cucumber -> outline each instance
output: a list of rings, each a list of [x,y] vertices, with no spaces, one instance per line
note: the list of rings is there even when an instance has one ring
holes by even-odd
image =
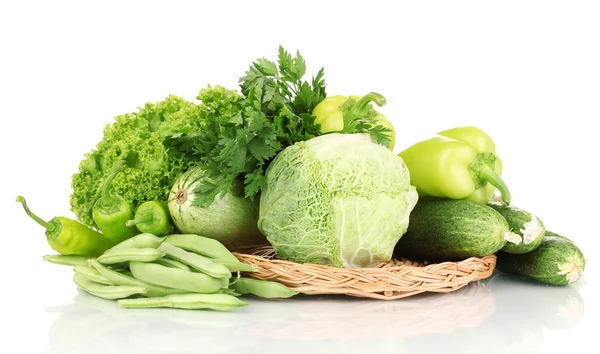
[[[523,254],[512,254],[504,252],[498,252],[497,257],[497,269],[502,272],[515,275],[521,276],[538,281],[544,284],[562,286],[571,284],[577,281],[583,274],[585,266],[585,258],[581,251],[575,243],[569,239],[565,237],[550,231],[546,231],[545,236],[541,244],[538,248],[531,252]]]
[[[424,198],[419,201],[410,215],[408,230],[400,239],[395,248],[395,255],[415,259],[422,259],[431,261],[462,260],[471,257],[480,257],[493,254],[506,245],[506,238],[511,236],[510,228],[507,221],[496,211],[487,205],[465,200],[457,200],[441,198]]]
[[[519,254],[530,252],[536,249],[543,241],[545,233],[545,228],[543,222],[539,218],[525,210],[519,208],[512,205],[508,206],[495,202],[487,204],[501,214],[508,222],[512,232],[514,233],[514,238],[515,242],[507,242],[502,251],[510,253]]]
[[[206,178],[204,169],[200,167],[194,167],[178,178],[171,190],[168,199],[168,207],[173,221],[178,230],[184,234],[195,234],[215,239],[219,241],[229,249],[238,249],[242,247],[249,247],[265,243],[266,239],[257,228],[258,210],[258,202],[245,198],[241,185],[234,185],[231,192],[222,197],[217,196],[209,206],[203,207],[192,205],[197,193],[196,189]]]

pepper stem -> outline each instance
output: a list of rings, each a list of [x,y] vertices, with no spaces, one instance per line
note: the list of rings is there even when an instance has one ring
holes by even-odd
[[[380,107],[385,105],[387,101],[385,97],[379,93],[373,92],[369,92],[358,100],[352,108],[351,112],[353,116],[357,116],[366,115],[365,109],[366,110],[370,102],[374,102],[376,104]]]
[[[22,204],[25,211],[28,215],[31,218],[35,221],[40,225],[47,229],[48,231],[52,231],[54,227],[52,226],[54,225],[40,218],[32,212],[30,210],[27,205],[25,198],[21,196],[17,196],[16,201],[21,203]]]
[[[109,172],[104,182],[102,189],[102,196],[101,196],[103,204],[107,204],[111,201],[112,197],[109,192],[110,192],[110,187],[112,182],[118,173],[122,171],[123,170],[123,166],[121,162],[117,162]]]
[[[495,187],[500,191],[502,200],[506,205],[510,205],[511,200],[511,196],[508,188],[504,182],[496,173],[493,166],[495,165],[496,156],[491,153],[481,153],[476,159],[470,167],[471,170],[477,179],[477,182],[489,183]]]
[[[153,213],[146,213],[142,215],[126,222],[126,227],[130,227],[143,223],[149,223],[154,221],[154,217]]]

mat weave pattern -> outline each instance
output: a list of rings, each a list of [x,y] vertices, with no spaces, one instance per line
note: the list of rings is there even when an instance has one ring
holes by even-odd
[[[448,293],[459,289],[471,282],[487,278],[492,274],[496,264],[496,255],[490,255],[479,258],[473,257],[457,262],[445,262],[432,264],[417,262],[404,259],[394,259],[385,263],[380,263],[372,268],[341,268],[312,264],[301,264],[277,259],[274,250],[270,247],[262,247],[233,253],[241,261],[255,267],[256,271],[246,275],[257,279],[277,281],[300,293],[308,295],[318,295],[335,294],[386,300],[392,300],[428,292]]]

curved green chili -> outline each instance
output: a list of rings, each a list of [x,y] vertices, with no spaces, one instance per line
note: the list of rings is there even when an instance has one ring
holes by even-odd
[[[16,201],[21,203],[29,217],[45,228],[47,240],[52,249],[63,255],[78,255],[95,257],[100,255],[116,243],[106,238],[100,233],[74,220],[61,216],[55,217],[49,221],[45,221],[30,211],[23,196],[17,196]]]
[[[138,230],[144,233],[150,233],[159,236],[165,235],[171,233],[174,227],[169,213],[167,203],[156,201],[150,201],[141,204],[136,211],[135,215],[135,219],[129,220],[125,223],[129,227],[136,226]]]
[[[122,162],[118,162],[111,170],[103,184],[101,197],[95,202],[93,210],[93,218],[98,227],[106,238],[119,242],[134,236],[140,233],[136,227],[127,227],[126,222],[134,217],[130,202],[125,201],[120,195],[114,193],[110,194],[110,187],[112,182],[119,172],[123,170]]]

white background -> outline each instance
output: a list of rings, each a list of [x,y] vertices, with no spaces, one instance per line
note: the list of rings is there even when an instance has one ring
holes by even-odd
[[[600,110],[600,3],[593,1],[451,1],[387,2],[370,0],[354,2],[298,1],[125,2],[5,1],[0,6],[0,163],[2,226],[0,268],[2,272],[0,352],[47,353],[156,353],[295,352],[454,352],[525,353],[592,352],[596,342],[600,292],[598,284],[598,157],[600,150],[597,126]],[[387,96],[388,104],[380,110],[397,126],[397,152],[439,130],[462,125],[477,125],[492,135],[504,164],[503,177],[513,194],[513,204],[536,213],[550,230],[565,234],[577,242],[588,259],[585,280],[569,288],[553,288],[524,283],[501,275],[452,294],[387,302],[311,298],[286,301],[252,301],[252,305],[236,313],[168,311],[131,312],[77,292],[69,268],[43,263],[41,256],[51,252],[42,229],[27,217],[14,199],[19,193],[27,197],[31,208],[41,216],[72,215],[69,210],[70,176],[77,171],[80,158],[101,139],[103,127],[116,116],[173,93],[192,100],[206,84],[220,84],[233,88],[253,60],[262,56],[275,60],[279,44],[291,51],[300,50],[312,75],[324,65],[328,94],[362,94],[374,90]]]

